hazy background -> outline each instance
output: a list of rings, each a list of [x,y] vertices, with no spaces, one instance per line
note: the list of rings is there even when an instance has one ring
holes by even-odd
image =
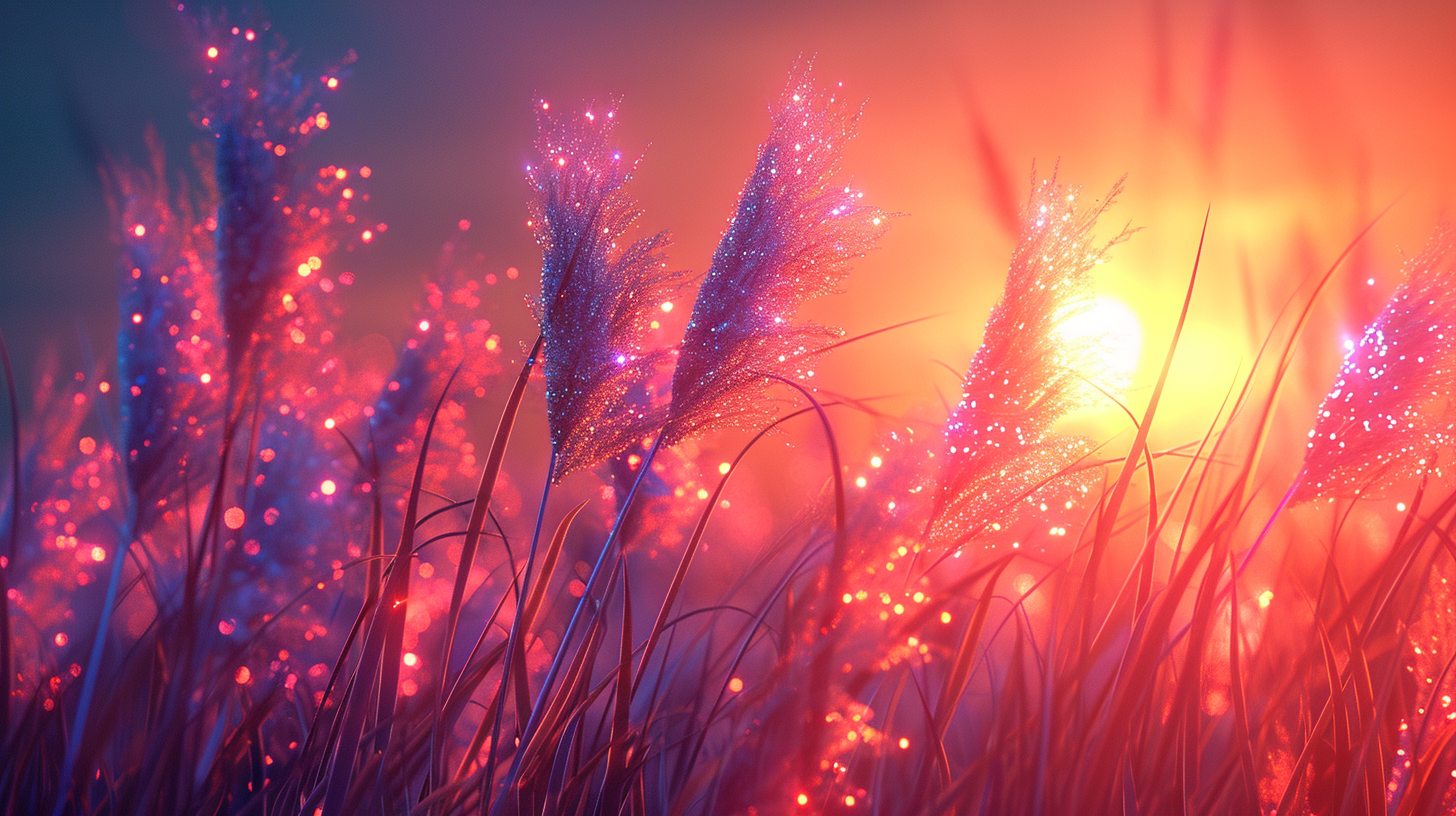
[[[628,152],[645,152],[636,187],[650,229],[672,229],[676,265],[702,272],[767,128],[766,110],[799,53],[817,54],[818,75],[868,103],[846,165],[870,202],[903,213],[877,253],[859,264],[844,294],[814,304],[813,314],[857,332],[933,313],[947,316],[849,348],[825,369],[823,384],[861,395],[898,394],[892,409],[932,402],[957,388],[950,368],[964,368],[999,289],[1011,244],[997,174],[1020,202],[1033,162],[1098,196],[1126,173],[1127,187],[1106,234],[1128,222],[1143,228],[1099,273],[1099,288],[1136,309],[1145,338],[1139,383],[1154,375],[1181,299],[1206,208],[1212,211],[1202,276],[1168,411],[1195,427],[1207,423],[1249,347],[1302,275],[1328,265],[1367,218],[1400,199],[1350,266],[1311,342],[1328,348],[1310,378],[1330,377],[1351,314],[1374,309],[1397,282],[1401,251],[1417,251],[1456,193],[1456,3],[1260,0],[886,3],[733,2],[705,8],[681,3],[278,3],[263,8],[311,78],[353,49],[359,61],[325,105],[334,126],[303,153],[304,164],[371,165],[367,218],[389,224],[379,241],[328,262],[358,275],[346,299],[349,334],[401,337],[420,278],[463,217],[490,270],[519,267],[524,275],[490,307],[509,349],[531,332],[522,302],[540,266],[525,220],[524,168],[533,134],[531,101],[537,93],[562,105],[621,96],[620,139]],[[202,56],[186,49],[172,5],[156,2],[8,4],[0,11],[3,181],[0,190],[0,322],[25,382],[47,345],[71,360],[113,354],[116,271],[96,165],[103,150],[141,160],[143,129],[155,124],[177,166],[199,135],[187,118]]]

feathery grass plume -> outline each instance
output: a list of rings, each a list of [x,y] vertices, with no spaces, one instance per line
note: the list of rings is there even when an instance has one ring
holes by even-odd
[[[537,195],[530,205],[530,222],[543,253],[542,288],[535,307],[544,339],[548,413],[552,443],[557,456],[554,480],[613,456],[661,425],[660,411],[651,408],[651,402],[626,399],[635,386],[646,384],[667,356],[666,350],[646,348],[652,316],[676,289],[681,274],[670,270],[665,259],[666,231],[627,243],[627,234],[641,213],[626,189],[634,163],[625,161],[613,138],[617,112],[615,105],[567,118],[552,113],[548,102],[538,104],[537,160],[528,167],[528,180]]]
[[[289,254],[298,250],[294,233],[305,220],[293,205],[294,151],[308,139],[319,112],[301,78],[292,71],[292,57],[283,55],[281,43],[264,45],[268,32],[228,25],[225,19],[202,19],[197,40],[206,48],[207,77],[196,122],[215,138],[215,174],[220,197],[217,219],[217,261],[223,327],[227,335],[227,362],[232,392],[237,395],[248,383],[236,381],[247,365],[265,316],[269,314],[284,282],[300,263]]]
[[[395,363],[375,397],[369,415],[368,439],[381,478],[392,488],[407,486],[418,440],[428,422],[439,387],[459,365],[455,388],[458,392],[483,396],[487,385],[500,371],[500,337],[492,332],[492,323],[480,313],[480,286],[467,259],[460,258],[459,238],[446,244],[435,270],[424,281],[423,296],[415,305],[413,322]],[[465,440],[456,415],[464,410],[458,401],[449,398],[437,421],[435,435],[443,444],[427,469],[427,486],[443,490],[449,476],[474,476],[477,470],[472,445]],[[441,469],[439,462],[452,458],[458,460],[450,467]]]
[[[157,513],[166,513],[182,483],[181,472],[191,450],[216,452],[224,372],[210,260],[214,249],[206,222],[198,222],[185,188],[175,209],[168,201],[164,155],[153,131],[148,133],[152,165],[148,171],[117,166],[107,176],[123,253],[118,340],[118,397],[121,407],[121,446],[132,515],[127,535],[134,537],[147,531]],[[210,214],[216,203],[203,198],[194,209]]]
[[[1382,488],[1399,479],[1433,472],[1438,448],[1451,439],[1456,420],[1450,402],[1456,376],[1456,225],[1441,225],[1423,251],[1406,263],[1403,282],[1346,357],[1332,389],[1321,404],[1293,495],[1295,502],[1328,497],[1348,498],[1377,495]]]
[[[859,112],[836,94],[815,86],[808,62],[797,64],[777,105],[772,110],[772,131],[759,150],[756,166],[741,192],[736,211],[717,248],[694,305],[674,371],[666,441],[671,444],[714,427],[730,425],[751,426],[773,416],[773,404],[763,396],[774,376],[798,380],[810,375],[809,365],[839,333],[836,329],[794,320],[798,307],[807,300],[830,292],[848,272],[851,260],[870,251],[888,227],[888,217],[882,210],[861,203],[862,195],[836,178],[845,144],[853,137]]]
[[[963,382],[961,398],[945,426],[945,445],[930,528],[931,539],[950,547],[1014,514],[1018,498],[1055,479],[1091,449],[1087,440],[1052,433],[1054,423],[1081,402],[1081,379],[1096,371],[1096,344],[1070,342],[1058,328],[1089,305],[1091,291],[1089,272],[1103,261],[1106,250],[1129,237],[1127,228],[1102,245],[1091,236],[1096,223],[1122,189],[1120,180],[1103,200],[1085,209],[1077,206],[1078,191],[1057,182],[1055,171],[1050,178],[1032,182],[1032,192],[1022,212],[1020,239],[1013,252],[1003,294],[986,323],[982,344],[975,354]]]

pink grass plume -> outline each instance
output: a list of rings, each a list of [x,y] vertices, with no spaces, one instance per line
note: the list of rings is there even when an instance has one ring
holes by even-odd
[[[1456,226],[1442,225],[1421,253],[1406,262],[1403,282],[1346,357],[1333,386],[1318,411],[1294,494],[1296,502],[1328,497],[1350,498],[1375,496],[1394,481],[1434,471],[1438,449],[1450,440],[1456,420],[1448,401],[1456,382],[1456,245]]]
[[[1082,402],[1082,379],[1097,376],[1096,343],[1072,343],[1058,331],[1063,324],[1088,306],[1091,296],[1090,270],[1102,262],[1108,249],[1130,235],[1126,229],[1103,244],[1091,236],[1096,223],[1121,191],[1121,181],[1100,201],[1086,208],[1079,206],[1077,191],[1060,183],[1053,177],[1033,182],[1031,196],[1022,211],[1020,235],[1008,270],[1003,294],[987,321],[982,342],[963,380],[961,399],[951,413],[945,428],[945,447],[931,525],[931,538],[953,545],[1013,514],[1020,496],[1034,496],[1037,486],[1054,480],[1091,449],[1085,440],[1052,433],[1055,422]]]

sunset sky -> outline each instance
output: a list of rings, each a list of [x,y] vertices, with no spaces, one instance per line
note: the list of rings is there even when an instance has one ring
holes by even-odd
[[[1145,339],[1136,387],[1155,375],[1187,282],[1205,210],[1211,213],[1201,275],[1170,411],[1203,424],[1301,276],[1326,267],[1368,219],[1395,202],[1330,295],[1330,318],[1312,327],[1311,343],[1336,350],[1352,313],[1376,308],[1397,282],[1401,252],[1414,253],[1456,200],[1456,7],[1451,2],[1320,3],[1277,0],[883,3],[736,2],[709,9],[681,3],[397,3],[279,3],[265,10],[310,77],[354,50],[359,58],[340,87],[323,98],[333,126],[306,149],[304,164],[370,165],[368,217],[389,225],[381,239],[337,257],[359,277],[346,303],[352,335],[401,336],[420,278],[464,218],[487,269],[521,268],[522,280],[502,288],[491,315],[511,345],[531,331],[522,301],[540,265],[525,222],[524,168],[533,136],[532,101],[538,95],[563,105],[621,97],[620,137],[626,151],[643,154],[636,188],[649,230],[671,229],[676,266],[703,271],[768,125],[766,112],[798,54],[813,54],[819,77],[867,104],[845,166],[870,202],[904,215],[838,296],[815,303],[812,314],[856,333],[935,313],[943,316],[847,350],[825,370],[823,384],[861,395],[897,394],[899,409],[951,393],[970,354],[999,288],[1012,241],[999,209],[1024,199],[1033,163],[1098,197],[1126,173],[1125,193],[1103,230],[1110,237],[1125,221],[1142,229],[1098,273],[1098,290],[1133,307]],[[117,275],[96,164],[104,153],[142,160],[143,129],[155,124],[177,169],[200,134],[186,118],[200,64],[166,3],[8,3],[3,13],[3,215],[0,219],[0,323],[25,378],[46,344],[79,361],[84,340],[103,360],[110,355]]]

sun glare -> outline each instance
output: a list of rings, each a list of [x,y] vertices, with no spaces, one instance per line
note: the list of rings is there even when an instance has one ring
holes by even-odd
[[[1138,316],[1131,307],[1117,298],[1105,295],[1096,295],[1088,307],[1069,317],[1061,323],[1058,334],[1070,344],[1091,344],[1098,349],[1097,358],[1102,367],[1096,384],[1114,394],[1126,388],[1138,369],[1142,348],[1142,328]]]

